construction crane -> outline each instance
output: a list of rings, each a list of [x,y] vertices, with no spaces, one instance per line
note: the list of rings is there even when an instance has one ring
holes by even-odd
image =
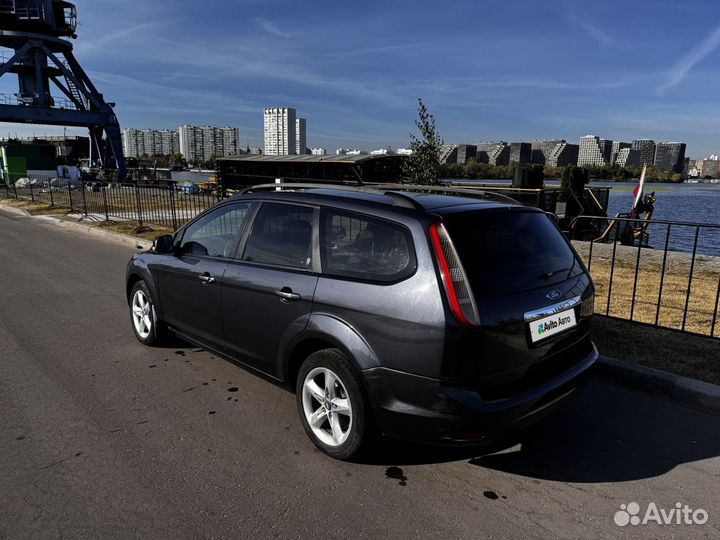
[[[17,75],[19,91],[0,100],[0,122],[7,122],[82,127],[89,128],[91,161],[107,169],[116,169],[120,181],[126,177],[126,166],[123,153],[120,126],[114,111],[114,103],[107,103],[73,55],[73,45],[68,39],[76,39],[77,13],[74,4],[63,0],[0,0],[0,47],[13,50],[0,55],[0,77],[10,74]]]

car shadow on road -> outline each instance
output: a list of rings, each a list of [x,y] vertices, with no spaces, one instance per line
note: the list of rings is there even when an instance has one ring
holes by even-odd
[[[450,449],[395,442],[385,445],[376,457],[376,464],[407,465],[465,460],[477,466],[532,478],[577,483],[619,482],[659,476],[682,464],[720,456],[720,417],[700,412],[627,390],[598,382],[591,382],[580,395],[555,413],[521,434],[518,441],[510,439],[490,447]]]

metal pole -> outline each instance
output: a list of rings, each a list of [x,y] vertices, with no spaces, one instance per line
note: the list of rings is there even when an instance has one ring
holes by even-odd
[[[637,256],[636,261],[634,281],[631,306],[630,321],[633,321],[635,304],[636,304],[636,295],[638,282],[639,272],[639,266],[641,254],[642,244],[642,238],[641,236],[638,246]]]
[[[142,213],[142,209],[139,185],[138,185],[136,181],[135,185],[135,189],[137,206],[138,216],[139,228],[141,229],[144,227],[143,222]]]
[[[52,188],[52,180],[49,180],[48,183],[48,188],[50,193],[51,207],[54,207],[54,200]]]
[[[663,259],[661,271],[661,278],[658,296],[656,311],[655,326],[658,326],[659,322],[659,316],[661,307],[662,291],[663,293],[665,271],[666,269],[667,255],[669,243],[670,235],[671,224],[668,224],[667,228]]]
[[[720,302],[720,280],[719,278],[716,294],[715,304],[713,314],[710,336],[714,338],[715,332],[715,328],[717,319],[718,309]]]
[[[613,248],[609,281],[608,292],[608,297],[606,309],[606,316],[609,316],[610,312],[611,296],[612,291],[613,281],[616,259],[616,255],[617,243],[619,231],[618,227],[616,226],[615,234],[615,238],[613,244]]]
[[[34,202],[35,202],[34,195],[34,193],[32,181],[30,181],[29,184],[31,196],[31,201]]]
[[[82,194],[84,213],[86,219],[88,216],[87,206],[86,195],[86,186],[84,182],[82,184]]]
[[[172,217],[173,228],[175,231],[178,227],[177,222],[177,218],[175,200],[175,182],[169,182],[168,187],[170,191],[170,197]]]
[[[105,215],[105,221],[109,221],[109,210],[108,206],[107,189],[109,185],[108,183],[104,183],[106,184],[102,185],[104,203]]]
[[[682,325],[682,331],[684,331],[686,323],[690,297],[696,254],[700,227],[696,226],[695,236],[690,269],[690,273],[689,278],[687,291]]]
[[[68,189],[69,203],[71,211],[74,210],[72,198],[72,193],[71,184],[68,180],[67,187]]]

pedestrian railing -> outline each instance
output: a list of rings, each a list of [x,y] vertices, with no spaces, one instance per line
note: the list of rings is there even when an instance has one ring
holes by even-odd
[[[720,338],[720,322],[718,318],[720,295],[720,225],[672,221],[654,220],[647,231],[643,230],[639,220],[631,218],[609,218],[593,216],[579,216],[572,221],[567,234],[588,268],[596,287],[595,312],[607,316],[714,338]],[[596,240],[611,224],[613,227],[603,243]]]
[[[221,192],[213,190],[202,190],[196,186],[179,186],[174,182],[167,182],[160,184],[121,183],[83,180],[74,181],[66,179],[34,177],[23,182],[0,184],[0,197],[22,199],[49,204],[54,207],[66,208],[72,213],[78,213],[89,219],[104,220],[117,220],[137,223],[138,228],[145,228],[152,225],[173,229],[177,228],[222,199]]]

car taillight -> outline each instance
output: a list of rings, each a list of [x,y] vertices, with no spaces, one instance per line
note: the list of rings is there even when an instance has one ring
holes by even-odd
[[[581,302],[580,315],[582,317],[588,317],[593,315],[594,311],[594,300],[595,298],[593,294]]]
[[[477,308],[468,280],[456,250],[443,224],[439,222],[430,226],[430,236],[440,270],[443,284],[452,314],[459,323],[465,326],[474,326],[480,324]]]

